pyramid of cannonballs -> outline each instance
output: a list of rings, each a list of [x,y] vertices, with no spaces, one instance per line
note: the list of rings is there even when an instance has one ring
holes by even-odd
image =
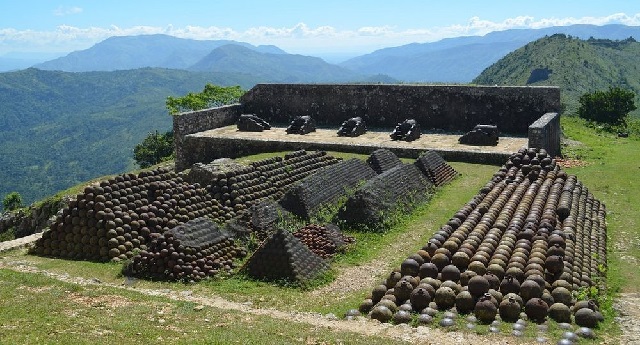
[[[226,221],[244,213],[253,205],[269,199],[276,200],[283,196],[286,191],[294,184],[304,178],[315,173],[319,169],[336,164],[340,161],[323,151],[309,152],[303,150],[285,154],[284,159],[280,157],[269,158],[252,163],[245,167],[217,173],[207,187],[215,199],[220,201],[223,206],[224,218],[218,221]]]
[[[367,158],[367,162],[376,173],[380,174],[403,163],[400,160],[394,153],[389,150],[385,149],[378,149],[371,153],[369,157]]]
[[[457,172],[437,153],[433,151],[427,151],[418,158],[415,163],[418,167],[431,181],[436,186],[441,186],[451,181],[457,176]]]
[[[576,322],[579,326],[594,327],[602,318],[596,305],[587,301],[575,301],[575,293],[581,289],[595,286],[603,275],[602,267],[606,267],[606,209],[575,176],[567,175],[545,151],[530,148],[518,151],[496,172],[491,180],[444,225],[436,232],[422,248],[405,259],[400,268],[389,275],[360,306],[360,310],[383,322],[389,321],[393,312],[406,303],[406,309],[418,313],[430,313],[424,303],[434,302],[443,311],[454,307],[460,313],[474,313],[479,321],[489,323],[499,314],[503,321],[515,322],[523,311],[533,321],[542,322],[548,317],[560,322]]]
[[[320,210],[322,206],[334,203],[342,196],[346,194],[347,190],[354,187],[358,183],[373,177],[376,174],[371,167],[361,160],[354,158],[353,159],[345,160],[318,170],[312,175],[305,178],[290,188],[284,195],[280,201],[280,203],[285,209],[302,218],[308,219],[315,213]]]
[[[233,239],[213,221],[207,217],[200,217],[169,230],[162,234],[153,234],[149,247],[133,257],[125,272],[128,274],[165,280],[199,281],[204,278],[213,276],[222,271],[231,271],[235,266],[234,259],[246,256],[246,251],[235,244]]]
[[[433,185],[415,165],[402,163],[370,179],[356,190],[354,194],[348,198],[338,214],[338,218],[348,224],[359,227],[363,226],[371,230],[383,230],[381,226],[389,214],[403,208],[406,212],[415,204],[426,201],[431,195],[433,190]]]
[[[297,238],[309,248],[313,252],[324,259],[330,259],[337,253],[343,251],[346,247],[348,245],[355,242],[355,238],[344,235],[336,225],[332,224],[321,225],[315,224],[309,224],[293,232],[293,236]]]
[[[190,220],[206,215],[218,216],[221,205],[203,188],[196,184],[190,184],[186,182],[174,172],[167,169],[157,169],[152,171],[144,171],[137,174],[123,174],[88,187],[64,208],[61,215],[57,217],[50,227],[36,243],[34,251],[40,255],[66,258],[105,261],[131,258],[135,250],[144,249],[154,233],[160,234]]]
[[[248,238],[252,235],[256,237],[259,241],[265,240],[276,228],[278,222],[295,218],[291,213],[282,208],[278,202],[272,199],[268,199],[251,205],[249,209],[240,217],[234,219],[226,224],[225,228],[237,238]]]
[[[305,282],[315,278],[329,267],[329,264],[323,259],[312,251],[291,233],[285,230],[279,229],[272,234],[256,251],[249,259],[246,265],[247,272],[250,276],[258,279],[271,280],[278,280],[283,279],[300,282]]]

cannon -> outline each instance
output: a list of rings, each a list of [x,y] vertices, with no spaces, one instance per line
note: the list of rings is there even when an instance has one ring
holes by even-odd
[[[308,116],[298,116],[294,118],[294,119],[286,130],[286,134],[299,134],[304,135],[316,131],[316,122],[312,117]]]
[[[398,123],[394,130],[390,135],[391,139],[394,140],[412,141],[420,138],[421,134],[420,127],[416,120],[412,119],[405,119],[402,123]]]
[[[498,144],[499,136],[499,132],[496,125],[476,125],[473,130],[468,132],[462,136],[458,140],[460,144],[468,145],[485,146],[495,146]]]
[[[242,114],[237,122],[237,126],[239,131],[255,132],[261,132],[265,130],[269,130],[271,128],[270,124],[261,118],[253,114]]]
[[[356,137],[361,135],[367,132],[367,129],[365,124],[361,117],[353,117],[343,122],[337,133],[338,136],[345,137],[343,136],[350,137]]]

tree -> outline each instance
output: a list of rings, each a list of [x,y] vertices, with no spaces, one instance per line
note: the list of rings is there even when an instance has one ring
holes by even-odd
[[[240,97],[246,92],[238,86],[223,87],[210,84],[206,84],[202,92],[198,93],[189,93],[182,97],[167,97],[166,106],[170,114],[174,115],[181,112],[198,110],[230,104],[238,102]],[[168,160],[173,159],[174,150],[173,131],[160,134],[156,129],[155,133],[149,133],[142,143],[136,145],[134,149],[134,158],[137,164],[142,168],[147,168],[151,166]]]
[[[153,165],[172,159],[174,150],[173,131],[171,131],[161,134],[156,130],[155,133],[149,133],[142,143],[136,145],[134,149],[134,158],[137,164],[142,168],[147,168]]]
[[[15,210],[24,206],[23,203],[21,195],[17,192],[12,192],[8,194],[7,194],[3,200],[3,207],[5,211],[11,211]]]
[[[233,86],[225,87],[207,84],[202,92],[198,93],[189,93],[182,97],[167,97],[166,105],[169,112],[173,115],[187,111],[193,111],[235,103],[239,102],[239,98],[246,92],[239,86]]]
[[[628,113],[636,109],[634,101],[635,95],[632,91],[617,87],[613,88],[610,87],[608,91],[597,91],[583,94],[579,100],[580,105],[578,111],[579,117],[589,120],[601,123],[615,125],[626,125],[626,120]]]

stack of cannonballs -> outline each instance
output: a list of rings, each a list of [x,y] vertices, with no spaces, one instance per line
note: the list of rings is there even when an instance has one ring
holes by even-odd
[[[410,211],[415,204],[428,200],[433,193],[433,185],[415,165],[401,163],[375,176],[359,187],[347,200],[338,213],[337,218],[350,226],[373,231],[384,231],[386,218],[390,214],[400,211]]]
[[[415,163],[418,168],[424,173],[435,186],[439,187],[453,180],[458,174],[437,152],[431,151],[427,151],[418,158]]]
[[[313,252],[324,259],[330,259],[337,253],[344,250],[348,244],[355,243],[355,238],[344,235],[336,225],[330,224],[325,225],[309,224],[295,231],[293,235],[303,243]]]
[[[373,152],[370,155],[367,159],[367,162],[376,173],[380,174],[397,166],[402,164],[401,160],[392,152],[386,149],[378,149]]]
[[[303,283],[313,279],[321,273],[329,268],[327,261],[323,259],[312,251],[303,243],[290,232],[282,229],[278,229],[259,247],[249,259],[245,266],[248,274],[252,277],[259,279],[270,280],[286,280]]]
[[[215,199],[223,205],[224,215],[227,221],[244,212],[254,204],[270,199],[276,200],[283,196],[291,185],[321,168],[338,163],[338,159],[328,155],[324,151],[308,152],[302,150],[285,155],[284,159],[280,157],[274,157],[255,162],[245,167],[218,173],[207,187]]]
[[[283,208],[304,219],[308,219],[321,210],[325,206],[335,203],[339,198],[347,194],[348,190],[352,188],[360,182],[376,176],[375,171],[366,163],[356,158],[352,158],[324,168],[305,178],[295,185],[290,188],[279,201]]]
[[[606,237],[605,208],[576,177],[567,175],[545,151],[530,148],[521,150],[512,156],[490,181],[443,226],[436,232],[422,249],[410,256],[380,284],[360,306],[360,310],[381,321],[404,320],[403,316],[393,317],[398,312],[430,313],[435,308],[445,310],[453,308],[459,313],[473,313],[480,322],[491,323],[499,314],[502,320],[514,322],[524,314],[531,320],[542,323],[547,317],[563,323],[572,321],[581,326],[594,328],[602,317],[594,302],[575,300],[580,290],[594,286],[603,273],[602,268],[606,266]]]
[[[132,257],[135,250],[145,249],[153,233],[160,234],[190,220],[206,215],[216,216],[221,207],[205,189],[196,184],[187,183],[173,172],[166,169],[157,169],[152,171],[144,171],[138,174],[124,174],[85,188],[83,193],[77,195],[76,199],[71,201],[36,244],[34,249],[37,254],[56,257],[102,261],[127,259]]]
[[[229,234],[221,230],[217,224],[207,217],[201,217],[169,230],[162,234],[152,233],[152,239],[147,250],[143,250],[132,258],[131,262],[124,270],[125,274],[146,277],[150,277],[163,280],[197,281],[217,274],[222,271],[231,271],[235,266],[234,259],[245,257],[247,253],[243,248],[237,246]]]

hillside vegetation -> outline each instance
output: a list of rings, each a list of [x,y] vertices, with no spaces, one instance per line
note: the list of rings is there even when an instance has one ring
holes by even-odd
[[[536,40],[509,54],[482,72],[472,83],[491,85],[529,85],[533,86],[552,85],[561,87],[561,96],[565,114],[572,114],[577,110],[579,97],[584,93],[607,89],[611,87],[619,87],[631,90],[638,95],[640,94],[640,44],[633,39],[618,41],[595,39],[584,40],[560,34],[556,34]],[[637,109],[634,115],[640,115]]]
[[[625,39],[632,36],[640,41],[640,27],[613,24],[600,26],[594,25],[583,25],[557,26],[539,29],[515,29],[492,32],[482,36],[467,36],[444,39],[436,42],[416,43],[381,49],[368,54],[353,58],[340,64],[341,66],[360,73],[369,74],[385,74],[397,79],[407,82],[443,82],[468,83],[485,69],[509,53],[537,39],[559,33],[570,35],[584,39],[591,37],[607,39]]]
[[[143,69],[126,71],[73,73],[29,69],[0,75],[0,143],[0,197],[17,190],[27,204],[83,181],[107,174],[121,173],[133,168],[133,147],[153,130],[167,131],[172,127],[172,120],[164,106],[167,95],[182,95],[188,92],[201,90],[203,85],[210,82],[220,85],[240,85],[247,89],[258,81],[249,75],[233,75],[221,73],[208,73],[161,69]]]

